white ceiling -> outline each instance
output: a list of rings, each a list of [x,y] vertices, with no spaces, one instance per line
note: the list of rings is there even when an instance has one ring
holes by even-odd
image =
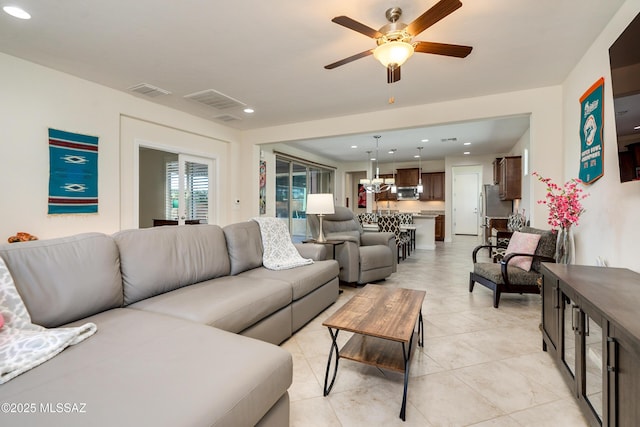
[[[335,16],[346,15],[375,29],[385,24],[384,10],[395,5],[404,10],[402,21],[408,23],[435,4],[437,0],[268,0],[201,1],[116,0],[102,1],[70,0],[12,0],[11,4],[21,6],[33,15],[30,21],[21,21],[0,12],[0,51],[123,91],[143,82],[171,91],[170,95],[146,99],[209,119],[224,114],[231,114],[241,119],[227,124],[238,129],[251,129],[524,89],[560,84],[625,0],[464,0],[461,8],[423,32],[414,39],[474,46],[472,53],[464,59],[417,53],[402,67],[402,81],[391,85],[386,84],[386,70],[370,56],[332,70],[326,70],[322,66],[375,46],[373,40],[329,21]],[[212,88],[253,107],[257,112],[249,116],[238,109],[221,111],[184,99],[185,95]],[[473,137],[460,130],[446,132],[463,139]],[[387,103],[391,95],[396,99],[393,105]],[[392,135],[382,135],[385,141],[392,140]]]
[[[485,155],[499,153],[507,153],[522,136],[529,127],[529,115],[488,120],[391,131],[366,134],[299,141],[289,143],[299,148],[337,161],[350,162],[367,160],[367,151],[372,151],[371,156],[376,157],[376,141],[373,135],[380,135],[378,162],[400,162],[415,161],[414,156],[419,154],[418,147],[423,147],[421,154],[422,160],[436,160],[451,156],[463,156],[465,151],[473,155]],[[391,149],[396,149],[395,155],[389,153]]]

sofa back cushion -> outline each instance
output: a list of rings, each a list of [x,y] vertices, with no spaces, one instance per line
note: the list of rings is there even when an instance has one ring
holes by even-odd
[[[248,270],[262,266],[263,250],[261,235],[259,226],[257,222],[252,220],[244,222],[228,225],[223,228],[225,236],[231,267],[230,275],[235,275]]]
[[[337,234],[356,231],[359,235],[363,233],[362,226],[352,211],[348,208],[340,206],[334,206],[335,212],[336,213],[324,215],[323,220],[323,231],[325,236],[332,233]],[[316,238],[319,233],[319,220],[317,215],[307,214],[307,219],[312,235]]]
[[[4,260],[10,272],[16,287],[31,317],[33,323],[49,328],[56,327],[114,308],[121,307],[123,303],[123,290],[117,246],[111,237],[100,233],[86,233],[68,237],[0,245],[0,255]]]
[[[230,266],[224,235],[221,228],[215,225],[189,225],[185,226],[167,226],[144,229],[135,229],[118,232],[113,236],[119,248],[124,289],[124,304],[126,305],[185,286],[229,274]]]

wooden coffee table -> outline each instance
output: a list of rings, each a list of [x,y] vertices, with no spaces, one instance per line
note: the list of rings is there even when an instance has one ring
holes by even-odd
[[[389,288],[384,286],[368,284],[357,294],[323,323],[328,329],[332,339],[325,377],[324,396],[328,395],[335,382],[339,359],[343,358],[360,362],[381,368],[404,373],[404,387],[400,418],[404,421],[406,417],[406,401],[409,373],[409,363],[412,352],[414,339],[418,339],[418,345],[423,347],[423,323],[421,309],[426,292],[417,290],[398,288]],[[339,330],[354,332],[353,337],[339,350],[337,343]],[[335,353],[335,362],[332,379],[329,384],[329,375],[332,358]],[[415,332],[416,322],[419,328]]]

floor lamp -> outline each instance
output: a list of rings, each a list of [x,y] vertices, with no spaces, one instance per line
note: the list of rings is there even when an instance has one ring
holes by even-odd
[[[334,205],[333,194],[329,193],[319,193],[317,194],[308,194],[307,199],[306,214],[316,214],[319,218],[319,233],[316,242],[326,242],[326,240],[323,231],[323,216],[326,214],[331,214],[335,213]]]

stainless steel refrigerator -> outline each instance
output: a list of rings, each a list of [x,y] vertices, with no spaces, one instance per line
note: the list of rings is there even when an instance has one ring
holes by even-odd
[[[482,225],[484,241],[487,242],[490,235],[489,224],[489,220],[493,218],[507,218],[513,211],[513,206],[512,201],[501,200],[499,194],[499,185],[484,185],[480,204],[482,210],[481,214],[482,218]]]

